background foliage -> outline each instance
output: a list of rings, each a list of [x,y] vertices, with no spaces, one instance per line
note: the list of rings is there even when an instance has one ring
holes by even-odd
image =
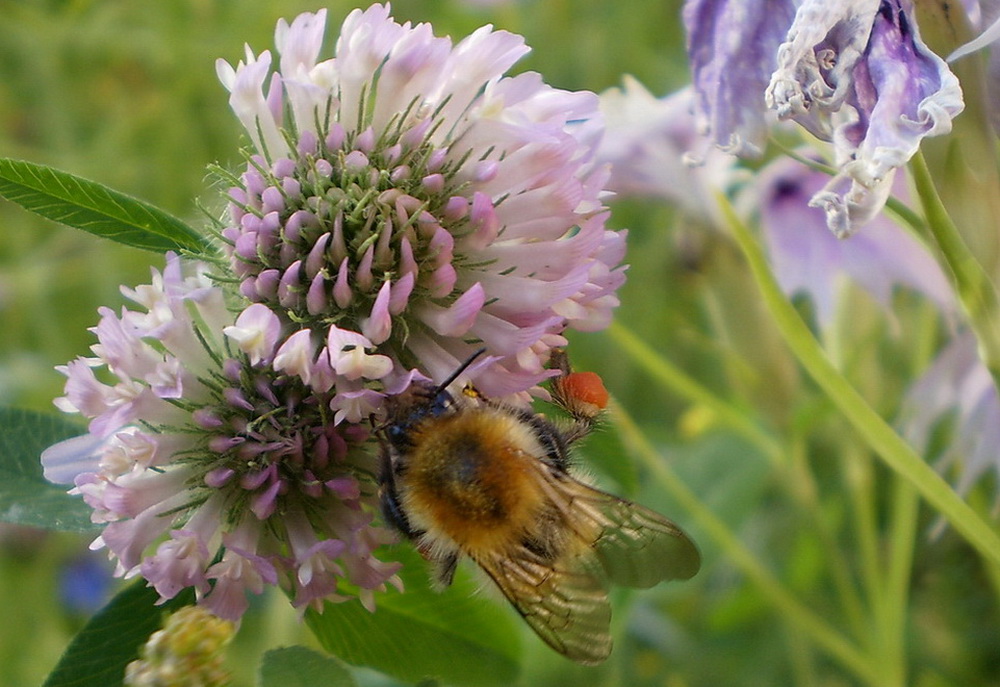
[[[1000,675],[997,576],[948,528],[935,528],[935,515],[882,468],[828,400],[798,368],[771,324],[739,250],[730,238],[680,220],[664,203],[616,202],[612,224],[630,229],[630,280],[623,289],[618,326],[609,332],[575,337],[576,366],[601,372],[624,411],[588,444],[581,459],[610,486],[676,519],[702,546],[704,569],[693,581],[615,598],[617,649],[607,666],[586,670],[559,658],[526,633],[521,685],[712,685],[993,684]],[[144,199],[198,226],[203,212],[218,213],[220,189],[208,187],[207,165],[238,166],[239,128],[215,75],[214,59],[238,60],[246,42],[259,51],[272,45],[275,20],[318,7],[313,3],[264,0],[249,5],[228,0],[179,0],[175,2],[0,0],[0,155],[48,164]],[[0,202],[0,404],[49,412],[64,379],[51,368],[87,351],[98,305],[121,306],[118,286],[142,283],[162,258],[53,224]],[[534,50],[519,68],[538,70],[557,87],[603,91],[632,73],[655,94],[665,94],[687,81],[676,0],[527,0],[480,7],[456,0],[397,0],[392,6],[398,20],[432,21],[437,33],[461,37],[485,22],[523,34]],[[90,613],[111,571],[101,555],[85,550],[90,537],[4,526],[0,538],[0,606],[21,622],[0,624],[1,681],[10,687],[40,684]],[[884,418],[894,420],[905,388],[924,370],[945,332],[932,308],[911,294],[899,293],[890,318],[861,293],[850,292],[844,315],[823,338],[837,366]],[[228,661],[239,685],[253,685],[262,652],[295,642],[319,647],[280,596],[263,600],[246,618]],[[994,484],[979,484],[968,500],[985,513],[993,503]],[[331,2],[329,34],[354,3]],[[361,668],[354,675],[364,685],[396,684]],[[938,431],[942,446],[949,440],[946,423]],[[796,303],[808,318],[809,303]]]

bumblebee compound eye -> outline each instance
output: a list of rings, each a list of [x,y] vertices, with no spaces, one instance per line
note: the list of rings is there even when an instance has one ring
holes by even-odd
[[[405,441],[408,431],[408,427],[400,424],[394,424],[386,427],[385,432],[386,436],[390,442],[396,445]]]
[[[450,393],[444,390],[440,390],[430,401],[427,408],[428,414],[434,417],[440,416],[446,413],[454,403],[454,400]]]

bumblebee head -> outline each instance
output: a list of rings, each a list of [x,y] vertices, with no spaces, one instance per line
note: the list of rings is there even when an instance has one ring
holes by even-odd
[[[410,434],[422,423],[454,411],[455,399],[447,389],[486,349],[479,349],[465,361],[441,383],[437,385],[430,382],[419,380],[412,382],[404,393],[386,398],[386,421],[382,428],[385,438],[394,446],[401,449],[411,445]]]

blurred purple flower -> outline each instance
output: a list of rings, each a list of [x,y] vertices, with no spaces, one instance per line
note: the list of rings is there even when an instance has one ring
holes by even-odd
[[[947,58],[948,62],[953,62],[985,48],[992,46],[1000,37],[1000,6],[995,0],[985,3],[980,3],[975,0],[964,0],[963,4],[969,16],[970,22],[974,28],[980,32],[974,39],[955,49]]]
[[[734,0],[687,0],[685,11],[694,84],[699,93],[698,113],[710,138],[718,145],[745,155],[759,149],[764,139],[764,105],[775,110],[781,119],[791,118],[821,139],[832,141],[840,173],[809,201],[825,209],[828,227],[840,238],[848,235],[877,214],[886,200],[894,171],[912,157],[924,137],[945,134],[963,107],[960,85],[945,63],[922,43],[905,0],[847,0],[835,3],[825,0],[738,2]],[[772,53],[776,32],[787,31],[784,42]],[[765,91],[760,91],[761,74],[773,70]]]
[[[721,222],[717,203],[712,194],[717,189],[724,189],[739,178],[734,157],[709,147],[698,160],[692,160],[689,154],[698,145],[699,137],[693,112],[695,94],[693,88],[686,88],[662,98],[655,97],[634,78],[625,77],[622,88],[610,89],[601,94],[601,109],[607,124],[598,151],[598,159],[611,165],[610,189],[620,196],[642,196],[663,198],[675,204],[691,217],[717,225]]]
[[[1000,53],[995,44],[1000,37],[1000,3],[995,0],[986,0],[982,3],[975,0],[964,0],[963,4],[967,11],[972,29],[980,33],[973,40],[959,47],[948,56],[948,62],[952,63],[979,51],[986,50],[986,65],[987,73],[985,82],[986,112],[991,122],[994,132],[1000,134]]]
[[[102,607],[110,597],[112,576],[108,563],[98,558],[92,552],[84,552],[68,562],[59,570],[59,594],[62,605],[70,613],[85,616],[90,616]]]
[[[244,297],[289,316],[324,340],[333,327],[359,334],[382,354],[440,380],[479,347],[488,349],[475,383],[486,395],[501,396],[526,391],[551,374],[545,367],[551,348],[565,344],[564,329],[595,330],[606,326],[617,303],[616,290],[623,282],[624,233],[605,229],[608,214],[602,202],[607,171],[594,163],[593,132],[602,128],[595,94],[551,89],[536,73],[503,76],[528,50],[521,37],[485,26],[457,44],[435,35],[428,24],[395,23],[386,4],[350,12],[343,25],[332,59],[320,60],[327,12],[300,15],[290,25],[282,21],[276,30],[277,70],[272,73],[272,53],[251,53],[234,68],[220,59],[216,69],[254,146],[248,166],[231,193],[229,225],[222,230]]]
[[[813,300],[819,323],[828,324],[836,313],[840,282],[845,274],[867,291],[882,305],[889,306],[894,286],[902,285],[922,293],[946,311],[954,310],[954,301],[949,281],[926,248],[908,232],[884,215],[877,216],[865,231],[848,241],[840,240],[827,230],[822,211],[808,206],[806,201],[824,187],[830,177],[790,158],[779,158],[762,170],[750,192],[759,205],[760,219],[776,276],[786,294],[806,293]]]
[[[759,156],[766,141],[768,127],[764,97],[771,75],[777,65],[777,51],[795,15],[795,0],[686,0],[683,9],[683,19],[687,33],[687,50],[695,94],[695,108],[699,131],[724,151],[743,156]]]
[[[248,606],[247,594],[260,594],[266,585],[281,584],[292,592],[295,607],[320,606],[324,599],[340,600],[338,579],[359,586],[358,595],[370,607],[373,590],[392,580],[398,565],[375,560],[371,551],[390,537],[372,525],[374,458],[363,444],[369,435],[356,416],[337,419],[344,385],[375,370],[381,379],[394,375],[403,389],[412,375],[356,363],[345,379],[331,369],[327,390],[322,393],[271,365],[293,339],[280,338],[278,317],[263,306],[252,306],[235,319],[224,303],[223,293],[207,276],[204,264],[183,265],[171,255],[162,274],[154,271],[152,283],[122,292],[141,307],[119,314],[102,307],[93,358],[80,358],[58,369],[67,376],[65,395],[55,401],[60,409],[90,417],[90,434],[53,445],[41,455],[46,478],[59,483],[71,483],[93,509],[92,520],[105,527],[91,548],[106,548],[117,563],[116,576],[143,575],[165,600],[192,586],[202,604],[224,619],[237,620]]]
[[[963,493],[991,470],[1000,472],[1000,399],[990,373],[978,355],[976,339],[969,331],[956,336],[940,354],[925,374],[908,392],[901,413],[900,423],[904,436],[922,452],[930,448],[933,431],[939,422],[951,415],[949,439],[937,465],[941,471],[956,467],[959,474],[956,488]]]

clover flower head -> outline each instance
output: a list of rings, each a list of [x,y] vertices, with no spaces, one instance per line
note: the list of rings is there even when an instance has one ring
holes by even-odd
[[[566,327],[591,331],[606,325],[617,302],[615,292],[623,281],[624,233],[608,231],[602,197],[607,171],[594,163],[593,147],[584,141],[600,125],[595,94],[554,90],[533,73],[503,75],[527,50],[521,37],[485,26],[458,43],[434,35],[429,25],[394,22],[388,5],[377,4],[346,17],[332,59],[320,59],[326,11],[277,24],[277,55],[250,52],[235,68],[220,59],[217,71],[253,144],[248,165],[231,191],[229,219],[222,232],[243,295],[336,342],[326,347],[324,364],[357,379],[378,379],[388,361],[441,379],[478,348],[486,348],[488,363],[475,380],[484,393],[497,396],[523,392],[551,374],[544,368],[551,348],[562,344]],[[367,386],[345,413],[352,416],[373,403]],[[345,352],[339,332],[347,331],[364,339]]]
[[[163,629],[154,632],[141,648],[141,657],[126,666],[124,683],[126,687],[149,687],[166,684],[176,687],[223,687],[232,683],[232,677],[225,669],[223,663],[225,650],[237,631],[234,623],[214,617],[204,609],[196,606],[186,606],[170,616]]]
[[[47,479],[72,485],[93,509],[92,520],[104,526],[92,548],[107,547],[120,576],[142,575],[164,600],[191,586],[203,605],[220,617],[236,621],[248,607],[247,597],[277,583],[289,589],[296,607],[321,606],[324,599],[343,599],[341,579],[360,587],[360,596],[371,605],[371,591],[393,581],[398,565],[375,560],[371,551],[389,536],[372,525],[374,508],[373,461],[361,415],[341,410],[356,399],[350,384],[366,375],[405,384],[411,376],[386,368],[382,361],[360,360],[329,371],[323,393],[303,381],[308,370],[290,349],[302,343],[303,335],[284,336],[278,316],[263,305],[251,305],[235,318],[201,264],[184,265],[171,255],[163,273],[155,272],[151,284],[122,292],[140,307],[115,312],[102,308],[93,358],[80,358],[60,368],[67,378],[65,395],[55,402],[60,409],[90,418],[90,434],[54,445],[41,456]]]

